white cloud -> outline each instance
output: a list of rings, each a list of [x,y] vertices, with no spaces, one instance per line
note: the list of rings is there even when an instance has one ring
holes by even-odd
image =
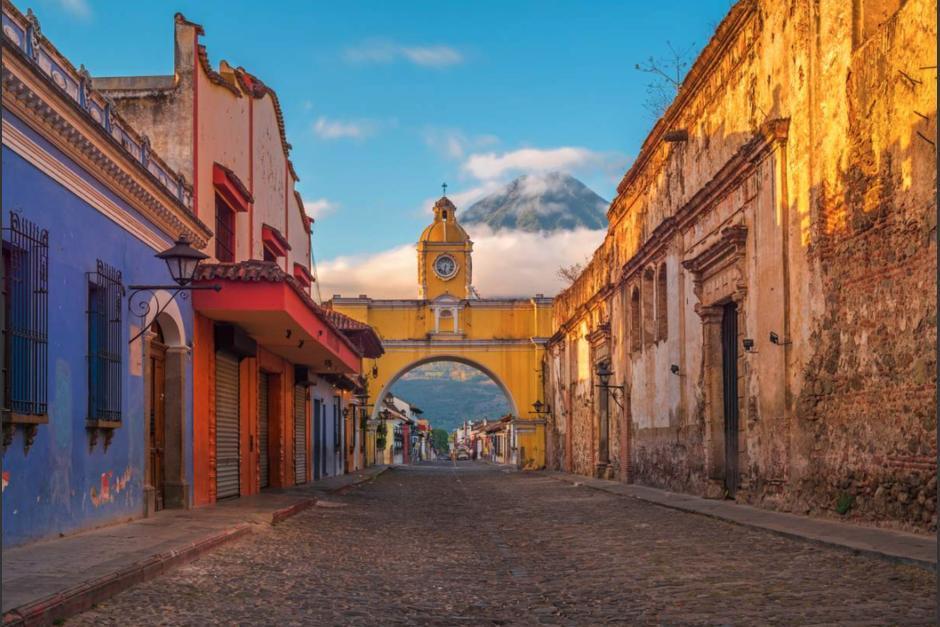
[[[473,284],[483,297],[530,296],[538,293],[552,296],[566,286],[554,271],[560,267],[582,262],[591,255],[604,238],[606,231],[581,229],[549,234],[508,231],[493,232],[485,226],[473,225],[471,236],[474,242],[473,265]],[[318,273],[324,296],[338,294],[349,296],[364,294],[377,298],[414,298],[418,295],[415,245],[405,245],[370,255],[337,258],[318,263]]]
[[[376,129],[376,125],[373,121],[367,120],[350,121],[332,120],[321,115],[314,123],[312,128],[315,134],[324,139],[339,139],[344,138],[363,139],[374,133]]]
[[[458,129],[429,128],[423,132],[424,142],[432,149],[442,156],[451,159],[462,159],[469,150],[481,149],[500,142],[496,136],[488,134],[470,137]]]
[[[310,201],[304,201],[304,208],[307,216],[316,220],[321,218],[335,211],[339,206],[339,204],[328,200],[324,198]]]
[[[404,61],[424,67],[442,68],[462,63],[464,59],[462,53],[452,47],[443,45],[417,46],[402,45],[389,40],[371,40],[345,50],[344,57],[348,62],[356,64],[388,64],[398,61]]]
[[[91,17],[91,9],[86,0],[58,0],[59,6],[68,13],[74,16],[85,19]]]
[[[478,179],[485,180],[499,178],[513,173],[540,172],[555,170],[568,170],[590,166],[600,166],[604,160],[602,155],[586,148],[574,147],[561,147],[550,149],[526,148],[500,154],[493,152],[470,155],[462,165],[463,170]]]

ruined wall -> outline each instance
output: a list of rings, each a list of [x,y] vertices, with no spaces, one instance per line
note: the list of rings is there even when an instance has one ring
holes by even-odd
[[[807,252],[818,278],[820,314],[810,327],[808,342],[815,349],[803,368],[804,382],[795,401],[800,433],[796,446],[807,452],[793,504],[803,511],[845,512],[846,516],[893,520],[920,527],[936,527],[935,409],[936,337],[936,239],[935,202],[936,70],[920,68],[936,65],[936,2],[910,2],[865,40],[854,42],[845,78],[845,110],[838,124],[819,124],[819,133],[833,153],[825,155],[828,167],[820,183],[812,189],[812,232]]]
[[[865,19],[850,3],[740,2],[733,7],[686,78],[682,92],[650,134],[611,206],[609,234],[578,281],[556,298],[552,317],[558,329],[547,352],[557,448],[569,454],[554,456],[565,469],[591,475],[585,460],[597,443],[583,435],[597,423],[596,410],[579,398],[580,379],[560,363],[578,337],[610,324],[608,346],[616,384],[625,386],[625,410],[611,404],[611,458],[619,479],[714,496],[727,493],[733,465],[724,454],[733,443],[739,448],[736,499],[775,508],[890,520],[925,527],[935,523],[927,478],[934,450],[935,242],[933,145],[936,114],[934,71],[918,69],[935,65],[936,1],[910,0],[886,21]],[[727,404],[723,391],[722,312],[731,302],[737,306],[736,370],[739,429],[734,440],[724,434]],[[685,130],[686,141],[664,142],[665,132]],[[744,337],[755,341],[753,352],[743,351]],[[876,2],[864,1],[855,8],[869,11]]]

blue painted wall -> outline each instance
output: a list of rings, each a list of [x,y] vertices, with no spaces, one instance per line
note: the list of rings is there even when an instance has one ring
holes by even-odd
[[[97,258],[122,271],[124,285],[171,283],[165,264],[153,257],[155,251],[5,146],[2,150],[2,208],[6,226],[11,209],[49,231],[49,322],[48,376],[49,424],[39,426],[33,446],[24,454],[23,431],[18,428],[12,444],[3,451],[2,467],[7,484],[2,493],[3,546],[10,546],[142,515],[145,459],[147,452],[147,421],[144,415],[144,378],[130,374],[130,324],[139,325],[139,319],[127,310],[127,295],[123,304],[123,359],[122,426],[116,431],[106,451],[101,436],[93,449],[85,425],[87,409],[87,272],[94,272]],[[146,220],[5,109],[2,118],[25,132],[43,148],[142,221]],[[187,365],[187,383],[183,449],[188,484],[192,487],[192,360]],[[192,312],[188,301],[179,301],[188,345],[192,334]],[[108,483],[107,495],[102,482]]]

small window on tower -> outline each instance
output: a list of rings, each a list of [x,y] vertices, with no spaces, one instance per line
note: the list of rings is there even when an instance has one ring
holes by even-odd
[[[442,217],[445,221],[446,220],[448,215],[447,210],[443,210],[442,213]]]

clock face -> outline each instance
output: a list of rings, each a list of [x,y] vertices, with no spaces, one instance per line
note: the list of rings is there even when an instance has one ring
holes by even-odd
[[[434,266],[434,271],[441,279],[448,279],[453,277],[457,271],[457,263],[450,255],[442,254],[435,259]]]

